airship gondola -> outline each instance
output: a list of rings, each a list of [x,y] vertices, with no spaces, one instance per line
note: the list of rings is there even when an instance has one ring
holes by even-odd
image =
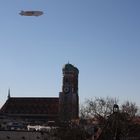
[[[44,13],[41,11],[21,11],[19,14],[23,16],[40,16]]]

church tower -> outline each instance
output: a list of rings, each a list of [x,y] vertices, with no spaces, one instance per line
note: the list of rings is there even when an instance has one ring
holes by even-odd
[[[60,119],[63,121],[68,121],[76,119],[78,119],[79,115],[79,104],[78,87],[78,77],[79,71],[76,67],[71,64],[67,63],[69,64],[65,64],[62,70],[63,72],[62,90],[62,92],[60,92],[59,97],[59,103],[60,107],[59,105]]]

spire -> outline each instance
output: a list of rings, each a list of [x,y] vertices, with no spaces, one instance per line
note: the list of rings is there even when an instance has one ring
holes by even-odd
[[[8,100],[10,97],[10,87],[8,90]]]

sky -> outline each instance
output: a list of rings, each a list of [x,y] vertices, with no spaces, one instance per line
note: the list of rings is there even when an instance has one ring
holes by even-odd
[[[12,97],[58,97],[60,92],[62,91],[62,69],[63,65],[69,62],[79,69],[79,93],[80,103],[84,102],[87,99],[98,97],[108,97],[118,98],[121,102],[128,100],[134,102],[138,105],[140,105],[140,7],[140,0],[11,0],[1,0],[0,3],[0,106],[3,105],[7,98],[9,88]],[[21,10],[40,10],[44,12],[43,16],[33,17],[20,16],[19,14]]]

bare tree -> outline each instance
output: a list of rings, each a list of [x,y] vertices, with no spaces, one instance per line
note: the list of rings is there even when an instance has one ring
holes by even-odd
[[[80,113],[81,118],[91,118],[95,117],[99,120],[103,120],[107,118],[113,111],[113,107],[115,103],[116,104],[118,103],[118,99],[109,97],[104,98],[102,97],[95,97],[95,99],[86,99],[85,103],[81,106]]]
[[[128,101],[125,101],[121,106],[121,111],[128,114],[130,117],[135,117],[138,112],[138,106],[137,108],[136,103]]]

